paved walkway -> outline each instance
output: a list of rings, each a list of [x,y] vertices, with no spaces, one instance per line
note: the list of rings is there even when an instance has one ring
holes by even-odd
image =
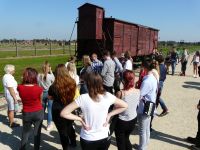
[[[153,123],[153,127],[155,131],[151,133],[151,139],[147,150],[187,150],[190,145],[184,139],[188,136],[195,136],[197,129],[197,122],[196,117],[198,112],[196,106],[200,97],[199,96],[200,85],[199,78],[192,78],[192,66],[188,65],[187,76],[185,77],[181,77],[177,75],[174,76],[168,75],[163,92],[162,96],[166,103],[168,107],[170,112],[167,116],[161,117],[155,117]],[[21,135],[22,127],[13,129],[13,130],[8,127],[7,113],[7,109],[3,109],[6,107],[2,107],[7,103],[3,100],[0,100],[0,150],[17,150],[20,144],[20,139]],[[46,123],[46,119],[43,123],[42,133],[42,137],[41,150],[52,150],[61,149],[61,147],[58,134],[55,128],[50,132],[45,131]],[[130,137],[132,144],[138,143],[137,128]],[[113,137],[112,144],[109,149],[112,150],[116,150],[116,143]],[[21,114],[17,114],[16,117],[17,122],[22,123],[21,118]],[[81,150],[78,142],[78,147],[74,150]],[[33,149],[33,142],[31,142],[30,149]],[[177,71],[180,71],[180,65],[177,66]],[[159,114],[161,112],[160,107],[158,110]],[[80,126],[77,126],[77,129],[80,130]],[[79,142],[79,135],[77,139]],[[30,139],[33,141],[33,138]]]

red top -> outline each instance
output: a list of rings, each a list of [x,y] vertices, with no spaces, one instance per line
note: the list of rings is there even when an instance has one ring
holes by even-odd
[[[43,91],[43,89],[37,85],[32,86],[20,85],[19,85],[17,89],[18,89],[19,93],[20,98],[21,97],[23,105],[23,112],[35,112],[41,110],[42,110],[41,96]]]
[[[143,69],[141,69],[140,72],[139,76],[139,80],[137,82],[136,88],[140,89],[144,76],[145,76],[149,73]]]

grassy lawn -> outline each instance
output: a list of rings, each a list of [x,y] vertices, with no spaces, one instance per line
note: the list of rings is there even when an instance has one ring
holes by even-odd
[[[23,71],[26,67],[32,67],[36,68],[39,72],[41,71],[41,67],[43,63],[45,60],[49,61],[51,65],[53,70],[54,70],[56,65],[61,63],[65,63],[68,59],[68,55],[64,55],[60,56],[50,56],[35,58],[37,57],[27,58],[20,58],[4,59],[0,59],[0,77],[1,81],[4,74],[4,66],[7,64],[11,64],[15,65],[16,69],[16,73],[14,75],[15,79],[17,80],[18,84],[21,83],[21,78]],[[3,92],[2,81],[0,83],[0,90],[1,94]]]

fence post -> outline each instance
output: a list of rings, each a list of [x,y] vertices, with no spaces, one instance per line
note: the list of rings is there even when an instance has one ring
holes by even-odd
[[[16,57],[18,57],[18,49],[17,44],[17,40],[15,38],[15,42],[16,52]]]
[[[63,54],[65,54],[65,41],[63,39]]]
[[[75,41],[75,57],[77,54],[77,41]]]
[[[34,40],[34,44],[35,56],[37,56],[36,45],[36,40]]]
[[[49,38],[50,50],[50,55],[52,55],[52,51],[51,44],[51,40]]]
[[[69,45],[69,53],[71,57],[71,42],[70,39],[68,43]]]

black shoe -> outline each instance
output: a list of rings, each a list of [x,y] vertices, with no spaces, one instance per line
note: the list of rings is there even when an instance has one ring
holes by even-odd
[[[15,123],[10,124],[10,126],[11,128],[20,127],[20,124],[13,122]]]
[[[188,142],[192,144],[196,144],[196,140],[197,142],[196,138],[191,137],[187,137],[186,141],[187,139],[187,143]]]

